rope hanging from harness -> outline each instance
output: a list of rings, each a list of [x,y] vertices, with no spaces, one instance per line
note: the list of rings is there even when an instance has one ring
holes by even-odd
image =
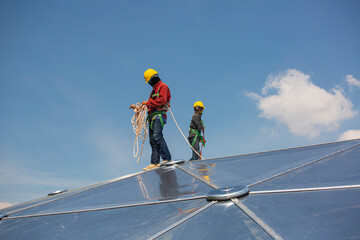
[[[135,113],[131,120],[131,123],[133,127],[133,130],[136,136],[134,141],[133,154],[134,158],[137,158],[137,163],[139,163],[140,157],[141,157],[145,141],[148,135],[147,122],[147,116],[146,118],[147,110],[147,106],[143,104],[138,103],[131,105],[131,107]],[[139,137],[142,141],[143,139],[141,150],[139,155]]]
[[[202,129],[203,137],[204,144],[202,144],[200,151],[200,155],[202,155],[202,148],[205,147],[205,142],[206,142],[205,138],[205,134],[204,129]]]
[[[200,158],[200,159],[205,160],[204,156],[203,158],[202,155],[197,152],[189,142],[181,130],[172,112],[170,108],[167,109],[169,110],[174,121],[178,129],[187,143],[191,148]]]

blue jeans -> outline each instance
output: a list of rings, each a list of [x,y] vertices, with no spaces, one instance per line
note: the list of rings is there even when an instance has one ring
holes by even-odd
[[[152,125],[153,129],[151,129],[149,124],[149,134],[151,149],[152,147],[151,162],[153,164],[158,164],[160,161],[160,155],[163,160],[171,161],[171,155],[169,151],[162,132],[163,128],[160,121],[159,117],[163,117],[161,116],[157,116]],[[165,120],[164,123],[165,125]]]

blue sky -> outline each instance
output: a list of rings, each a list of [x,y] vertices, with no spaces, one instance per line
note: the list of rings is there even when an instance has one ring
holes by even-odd
[[[59,189],[71,189],[141,171],[150,161],[150,147],[147,140],[139,165],[132,155],[134,136],[130,120],[133,114],[130,105],[147,99],[152,88],[144,84],[143,73],[147,68],[155,68],[170,88],[172,96],[172,110],[183,131],[187,132],[193,111],[192,106],[195,101],[202,100],[206,108],[203,117],[206,127],[207,146],[204,150],[204,158],[227,156],[336,141],[360,136],[360,1],[354,1],[210,1],[67,1],[25,1],[1,0],[0,5],[0,113],[0,207],[37,198]],[[164,135],[174,159],[189,159],[192,153],[170,117]]]

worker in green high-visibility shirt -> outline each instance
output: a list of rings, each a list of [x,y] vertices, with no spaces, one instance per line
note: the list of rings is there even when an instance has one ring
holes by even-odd
[[[193,107],[194,109],[194,113],[191,120],[190,125],[188,140],[191,145],[194,149],[193,151],[192,149],[192,157],[188,160],[198,160],[200,156],[196,153],[199,153],[200,145],[199,147],[200,140],[202,143],[204,147],[205,145],[205,140],[201,133],[205,128],[205,127],[201,118],[202,116],[203,111],[205,107],[201,101],[196,101],[198,102],[195,102]]]

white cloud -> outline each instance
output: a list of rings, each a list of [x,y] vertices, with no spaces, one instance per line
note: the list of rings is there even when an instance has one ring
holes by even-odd
[[[322,131],[333,131],[339,127],[341,121],[355,116],[357,112],[352,110],[353,104],[343,94],[340,88],[334,88],[329,92],[317,86],[312,83],[309,76],[295,69],[290,69],[275,76],[269,75],[265,85],[262,90],[262,96],[251,92],[247,95],[256,100],[258,107],[261,111],[260,116],[269,119],[274,119],[282,123],[286,124],[292,133],[299,136],[314,137],[318,136]]]
[[[340,141],[349,140],[356,139],[360,139],[360,130],[349,130],[345,132],[339,137],[338,141],[339,140]]]
[[[346,75],[345,77],[345,81],[349,84],[350,88],[354,86],[359,87],[360,89],[360,81],[354,78],[353,75]]]
[[[274,128],[262,128],[262,132],[263,134],[272,138],[275,138],[279,136],[279,132]]]

